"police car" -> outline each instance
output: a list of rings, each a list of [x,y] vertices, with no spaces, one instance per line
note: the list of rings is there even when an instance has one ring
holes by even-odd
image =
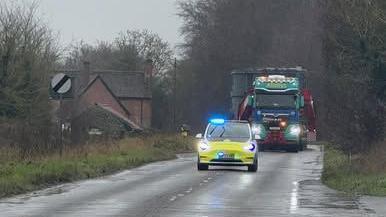
[[[256,172],[258,168],[258,154],[257,156],[258,148],[249,123],[245,121],[236,121],[220,119],[212,119],[207,126],[204,134],[199,134],[195,137],[199,139],[198,146],[198,159],[197,166],[198,170],[208,170],[210,166],[247,166],[249,172]]]

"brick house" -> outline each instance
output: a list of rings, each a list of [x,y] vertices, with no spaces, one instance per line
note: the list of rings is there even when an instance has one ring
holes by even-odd
[[[107,72],[97,71],[93,74],[101,79],[110,90],[120,104],[125,108],[128,113],[128,118],[138,125],[142,128],[151,128],[151,94],[150,90],[147,86],[143,72]]]
[[[62,118],[71,123],[73,137],[79,138],[83,138],[82,134],[96,128],[102,131],[142,130],[151,127],[151,103],[152,99],[150,87],[151,79],[152,67],[148,66],[142,71],[131,72],[127,71],[95,70],[90,70],[89,64],[85,63],[83,70],[63,70],[59,71],[67,74],[72,77],[73,85],[73,98],[65,100],[62,104]]]

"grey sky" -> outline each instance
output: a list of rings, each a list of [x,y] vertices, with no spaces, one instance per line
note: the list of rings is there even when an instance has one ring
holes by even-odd
[[[182,42],[179,31],[181,24],[181,19],[176,15],[177,11],[177,0],[39,0],[41,13],[43,14],[44,19],[48,21],[50,25],[55,31],[59,31],[62,44],[67,45],[73,41],[83,40],[92,44],[98,40],[113,40],[116,35],[121,31],[128,29],[148,29],[158,34],[173,46]]]

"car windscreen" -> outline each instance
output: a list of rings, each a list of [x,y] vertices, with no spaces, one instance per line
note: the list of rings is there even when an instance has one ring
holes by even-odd
[[[251,135],[249,125],[246,123],[237,123],[227,122],[224,124],[220,125],[216,125],[210,124],[208,127],[206,135],[206,139],[210,141],[223,140],[227,140],[244,142],[249,140]]]

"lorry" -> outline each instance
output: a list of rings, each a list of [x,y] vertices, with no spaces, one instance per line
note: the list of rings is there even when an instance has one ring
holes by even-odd
[[[293,68],[253,68],[242,70],[236,70],[232,72],[232,112],[235,120],[248,120],[252,126],[253,132],[256,136],[259,148],[262,152],[266,149],[279,149],[294,152],[303,151],[309,141],[316,141],[316,119],[313,98],[305,79],[306,70],[300,66]]]

